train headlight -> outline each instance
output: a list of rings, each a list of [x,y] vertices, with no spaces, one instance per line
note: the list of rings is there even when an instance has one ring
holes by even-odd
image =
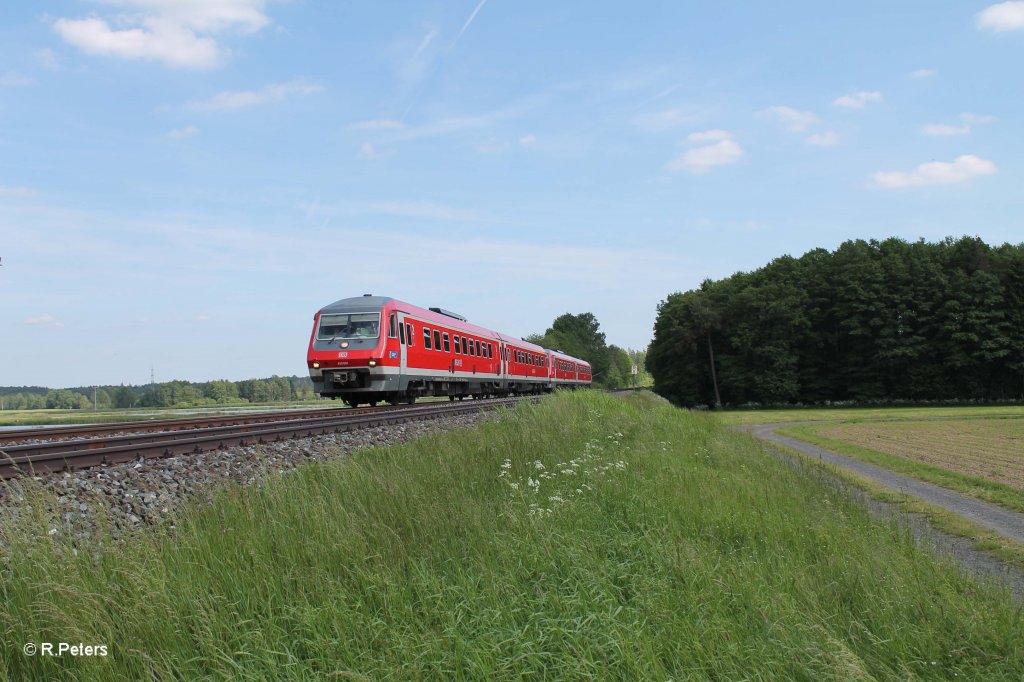
[[[370,367],[374,367],[377,365],[377,361],[372,359],[368,361],[369,368]]]
[[[316,361],[314,361],[311,366],[313,367],[311,368],[317,369],[320,367],[320,363]]]

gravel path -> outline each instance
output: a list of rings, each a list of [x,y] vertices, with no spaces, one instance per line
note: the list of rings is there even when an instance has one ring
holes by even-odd
[[[929,504],[945,509],[1016,542],[1024,544],[1024,513],[1016,512],[861,461],[840,455],[815,445],[776,433],[775,429],[802,424],[827,423],[823,422],[793,422],[750,426],[742,428],[765,441],[786,446],[817,459],[848,470],[891,489],[914,496]],[[864,498],[869,499],[872,507],[887,514],[896,514],[913,527],[918,539],[926,539],[938,549],[949,553],[960,563],[973,572],[1005,579],[1018,597],[1024,597],[1024,573],[1017,570],[973,549],[969,540],[947,534],[933,527],[924,517],[899,511],[896,506],[876,501],[861,493]]]

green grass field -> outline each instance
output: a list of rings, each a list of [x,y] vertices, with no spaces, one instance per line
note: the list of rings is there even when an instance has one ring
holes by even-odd
[[[225,405],[221,406],[186,408],[120,408],[95,410],[75,409],[0,410],[0,426],[21,426],[28,427],[39,425],[100,423],[157,419],[183,418],[199,415],[212,415],[234,413],[241,411],[276,410],[297,407],[343,407],[343,403],[331,401],[300,401],[302,402]]]
[[[741,425],[763,424],[802,421],[833,421],[856,422],[882,420],[959,419],[966,418],[1024,417],[1024,405],[1001,405],[995,406],[938,407],[847,408],[814,408],[716,411],[715,415],[728,424]]]
[[[435,679],[807,680],[1024,679],[1024,614],[1005,589],[977,581],[923,551],[892,521],[880,521],[815,471],[781,463],[750,436],[729,429],[714,417],[675,410],[649,394],[619,398],[583,391],[517,407],[497,423],[426,438],[400,447],[360,451],[353,458],[310,465],[256,489],[229,489],[206,506],[124,545],[76,548],[51,535],[41,499],[36,516],[4,521],[0,597],[0,674],[10,679]],[[27,642],[79,642],[110,647],[105,658],[28,657],[21,650]]]

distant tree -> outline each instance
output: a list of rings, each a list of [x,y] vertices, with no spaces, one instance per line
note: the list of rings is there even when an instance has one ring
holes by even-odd
[[[64,389],[50,390],[46,395],[45,406],[48,409],[77,409],[82,407],[80,395]]]
[[[135,392],[131,386],[121,385],[114,390],[113,399],[113,405],[118,408],[130,408],[135,406],[137,399]]]

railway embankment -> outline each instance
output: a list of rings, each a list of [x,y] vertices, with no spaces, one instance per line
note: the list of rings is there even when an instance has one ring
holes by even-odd
[[[733,431],[714,417],[675,410],[649,395],[620,398],[585,392],[518,406],[496,420],[296,468],[290,475],[271,475],[258,486],[229,486],[202,505],[187,505],[164,522],[121,542],[78,543],[74,537],[50,535],[46,515],[19,517],[3,527],[5,546],[0,606],[0,673],[14,679],[234,678],[303,679],[332,676],[356,679],[710,679],[1019,679],[1024,676],[1023,613],[1004,585],[978,578],[922,547],[896,520],[880,517],[828,478],[772,458],[752,436]],[[26,657],[21,644],[64,641],[104,645],[111,654],[103,657]]]

